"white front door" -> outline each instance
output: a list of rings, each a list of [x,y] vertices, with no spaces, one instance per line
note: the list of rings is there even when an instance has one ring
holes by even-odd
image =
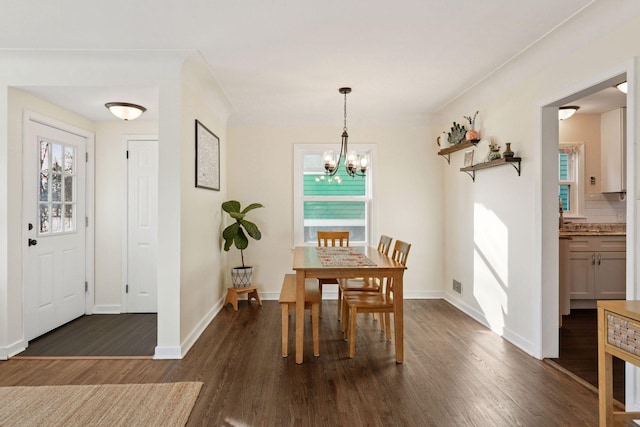
[[[85,161],[87,142],[85,137],[29,119],[25,124],[25,132],[23,166],[23,268],[25,339],[30,340],[62,325],[85,313],[85,183],[86,165]]]
[[[128,156],[127,169],[127,276],[125,287],[127,312],[157,312],[157,217],[158,195],[158,145],[157,140],[149,139],[128,139],[127,144]]]

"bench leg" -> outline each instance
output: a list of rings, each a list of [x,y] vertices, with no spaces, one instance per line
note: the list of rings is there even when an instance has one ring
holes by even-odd
[[[357,312],[357,308],[353,305],[349,314],[349,319],[350,323],[349,328],[349,358],[353,358],[355,355],[356,328]]]
[[[281,312],[282,334],[282,357],[288,357],[288,331],[289,327],[288,323],[289,309],[288,304],[284,303],[281,303]]]

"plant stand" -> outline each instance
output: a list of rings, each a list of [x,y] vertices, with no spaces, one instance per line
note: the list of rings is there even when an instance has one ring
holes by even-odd
[[[238,311],[238,295],[243,293],[247,293],[247,300],[250,304],[251,299],[254,298],[258,303],[258,305],[263,306],[257,290],[256,286],[249,286],[244,288],[228,288],[226,297],[223,306],[225,306],[229,303],[231,303],[234,309],[234,311]]]

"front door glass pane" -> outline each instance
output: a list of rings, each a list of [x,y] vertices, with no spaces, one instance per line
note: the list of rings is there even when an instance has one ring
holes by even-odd
[[[76,147],[43,140],[40,144],[40,161],[38,198],[39,202],[39,224],[38,228],[39,234],[43,235],[75,231],[77,222],[75,216],[76,209],[75,205],[76,195]]]

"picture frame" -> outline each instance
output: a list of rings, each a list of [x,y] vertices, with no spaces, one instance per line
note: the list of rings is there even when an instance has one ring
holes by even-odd
[[[208,189],[216,191],[220,190],[220,139],[196,118],[195,123],[195,149],[196,153],[195,160],[195,187]]]
[[[476,150],[469,150],[465,152],[464,161],[464,167],[468,167],[473,165],[474,151]]]

